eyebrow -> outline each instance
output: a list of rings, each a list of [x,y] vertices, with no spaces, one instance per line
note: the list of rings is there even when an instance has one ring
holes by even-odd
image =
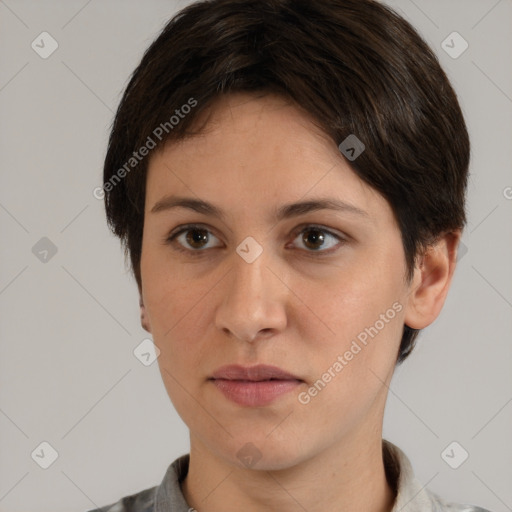
[[[333,210],[356,215],[370,221],[370,215],[365,211],[355,206],[335,198],[322,197],[320,198],[312,198],[305,201],[286,204],[280,207],[273,212],[273,221],[279,221],[321,210]],[[222,209],[208,202],[190,197],[172,196],[166,196],[156,202],[150,211],[152,213],[157,213],[170,210],[174,208],[184,208],[209,216],[216,217],[225,221],[225,214]]]

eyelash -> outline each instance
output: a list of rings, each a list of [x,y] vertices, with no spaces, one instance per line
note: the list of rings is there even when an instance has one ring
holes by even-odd
[[[180,227],[178,231],[175,230],[166,238],[165,243],[175,245],[174,249],[180,252],[187,253],[194,257],[203,256],[207,249],[186,249],[180,244],[175,242],[175,239],[182,234],[195,229],[202,230],[206,230],[208,233],[213,234],[206,226],[199,224],[191,224]],[[341,245],[347,242],[347,239],[321,226],[313,224],[307,224],[299,227],[293,232],[294,240],[301,234],[309,230],[315,230],[333,237],[339,241]],[[336,246],[327,250],[303,250],[308,254],[318,256],[328,256],[340,248]]]

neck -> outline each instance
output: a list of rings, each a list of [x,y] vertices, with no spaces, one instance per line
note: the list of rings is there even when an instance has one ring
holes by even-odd
[[[189,470],[181,488],[188,504],[199,512],[258,512],[262,510],[285,512],[304,510],[315,512],[330,510],[364,510],[370,512],[388,512],[392,510],[396,494],[387,481],[383,460],[381,431],[373,433],[371,439],[361,431],[350,439],[344,439],[338,445],[332,446],[327,450],[288,468],[277,470],[247,469],[239,468],[215,455],[191,434],[191,444]]]

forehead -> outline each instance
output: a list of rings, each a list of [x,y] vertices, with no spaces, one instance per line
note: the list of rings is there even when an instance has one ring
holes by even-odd
[[[191,196],[224,203],[227,209],[238,208],[257,210],[264,204],[272,206],[313,196],[329,195],[376,214],[390,208],[382,196],[359,178],[341,154],[334,141],[321,130],[310,116],[287,99],[272,94],[261,97],[240,93],[224,97],[216,102],[209,111],[205,128],[200,134],[178,141],[171,141],[152,155],[148,166],[147,189],[147,209],[151,209],[164,193]],[[205,120],[197,119],[198,124]]]

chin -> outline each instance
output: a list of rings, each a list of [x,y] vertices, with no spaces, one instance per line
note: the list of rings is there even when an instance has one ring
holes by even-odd
[[[273,471],[285,470],[297,465],[304,459],[304,455],[298,451],[297,443],[293,443],[288,446],[277,440],[271,442],[263,436],[261,442],[256,439],[253,441],[244,441],[237,444],[232,461],[236,466],[242,469]]]

